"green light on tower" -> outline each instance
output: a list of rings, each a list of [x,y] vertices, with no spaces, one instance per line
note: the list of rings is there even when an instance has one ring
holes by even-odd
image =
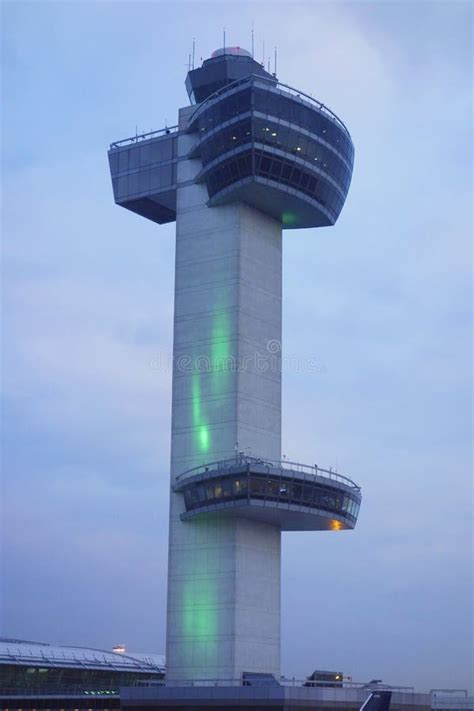
[[[284,226],[293,226],[297,224],[298,222],[298,215],[292,212],[287,211],[282,214],[282,222]]]
[[[201,425],[198,432],[199,442],[200,448],[202,452],[207,452],[209,449],[209,431],[207,425]]]
[[[220,311],[214,318],[212,328],[212,342],[211,361],[213,376],[212,380],[213,394],[221,394],[226,391],[228,383],[228,377],[231,371],[233,362],[231,349],[230,330],[231,332],[229,314],[225,311]]]
[[[191,565],[192,578],[186,582],[183,593],[183,607],[182,630],[188,640],[193,640],[193,644],[188,646],[191,657],[189,663],[196,664],[196,657],[203,657],[198,662],[204,666],[208,663],[217,663],[217,651],[216,636],[218,632],[217,588],[214,578],[205,575],[202,571],[206,569],[207,553],[196,551]]]
[[[209,433],[209,429],[207,425],[203,420],[202,409],[201,386],[200,381],[201,374],[198,372],[194,372],[192,376],[192,420],[196,435],[196,444],[197,448],[200,453],[208,453],[210,441]]]

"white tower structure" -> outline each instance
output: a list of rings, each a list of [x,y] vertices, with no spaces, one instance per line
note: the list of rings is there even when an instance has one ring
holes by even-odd
[[[246,673],[280,675],[280,543],[283,530],[341,530],[355,527],[361,498],[359,486],[334,472],[281,460],[281,368],[282,230],[333,225],[342,208],[351,181],[354,150],[345,125],[322,103],[281,83],[241,48],[225,48],[188,73],[186,83],[192,105],[179,110],[179,125],[112,144],[109,153],[115,202],[160,224],[176,220],[176,250],[167,634],[167,684],[178,684],[196,680],[241,680]]]

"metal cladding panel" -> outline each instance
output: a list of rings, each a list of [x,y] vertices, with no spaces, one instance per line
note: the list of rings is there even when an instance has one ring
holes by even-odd
[[[176,194],[177,132],[168,135],[165,128],[164,135],[147,139],[130,139],[112,145],[108,153],[115,203],[160,224],[176,221]]]
[[[196,179],[206,184],[209,196],[209,206],[241,201],[259,209],[281,221],[284,229],[327,226],[335,223],[341,211],[349,189],[353,169],[354,149],[349,133],[343,123],[326,107],[313,99],[285,86],[258,76],[251,76],[215,93],[195,109],[190,121],[191,128],[198,136],[189,157],[199,157],[202,162],[202,169]]]
[[[277,181],[270,178],[255,175],[244,178],[238,182],[225,188],[209,200],[209,207],[223,205],[229,202],[244,202],[281,221],[283,229],[295,229],[307,227],[321,227],[333,225],[332,215],[322,206],[309,196],[303,195],[289,185],[283,185]]]

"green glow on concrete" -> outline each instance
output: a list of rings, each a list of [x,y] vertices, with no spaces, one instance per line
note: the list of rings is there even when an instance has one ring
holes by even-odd
[[[216,601],[213,601],[212,588],[215,588],[213,581],[209,579],[205,580],[191,580],[186,584],[184,596],[184,632],[188,637],[208,638],[216,635],[217,631],[217,620],[216,611],[212,608]]]
[[[290,212],[284,212],[282,216],[282,221],[283,225],[287,225],[288,226],[297,224],[298,220],[298,216],[294,213]]]
[[[193,373],[192,378],[192,418],[194,426],[199,426],[201,415],[201,395],[200,388],[199,373]]]
[[[231,313],[228,306],[227,292],[223,292],[216,300],[210,326],[210,344],[208,350],[194,354],[194,356],[209,356],[209,368],[203,370],[197,367],[190,375],[191,398],[190,411],[193,430],[193,453],[200,463],[212,457],[212,450],[218,450],[219,446],[218,438],[214,436],[210,423],[215,424],[219,423],[220,407],[219,396],[230,391],[230,381],[233,371],[233,358],[231,334]],[[210,532],[203,537],[204,543],[202,551],[197,548],[183,582],[182,611],[181,615],[182,633],[186,641],[187,665],[203,668],[218,665],[220,615],[221,603],[218,598],[218,574],[208,559],[208,548],[213,534]],[[199,522],[191,522],[185,525],[199,526]]]
[[[218,648],[216,638],[219,632],[217,603],[217,588],[215,578],[212,572],[207,570],[207,551],[196,549],[190,568],[190,576],[184,585],[183,596],[183,602],[182,631],[187,639],[187,657],[189,666],[205,667],[209,665],[217,664],[217,654]]]
[[[212,329],[212,336],[213,340],[212,349],[212,364],[214,369],[219,371],[224,370],[227,362],[230,356],[230,342],[229,344],[230,328],[229,317],[227,313],[221,312],[214,317]]]
[[[204,420],[202,411],[201,382],[200,384],[201,372],[194,372],[192,375],[192,420],[196,435],[196,445],[199,453],[208,453],[210,444],[209,428]]]
[[[207,426],[202,425],[199,430],[199,440],[200,448],[202,452],[207,452],[209,449],[209,431]]]
[[[228,311],[222,310],[215,315],[212,326],[212,347],[211,351],[212,377],[212,386],[213,394],[219,395],[228,390],[229,378],[232,371],[233,357],[231,345],[231,328],[230,319]]]

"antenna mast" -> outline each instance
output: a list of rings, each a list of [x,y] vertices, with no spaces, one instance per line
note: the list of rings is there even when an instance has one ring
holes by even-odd
[[[194,71],[195,65],[195,39],[193,36],[192,54],[192,68]]]
[[[223,27],[223,45],[224,53],[225,55],[226,38],[226,34],[225,27]]]
[[[254,22],[252,19],[251,36],[251,50],[252,58],[254,58]]]
[[[277,72],[277,48],[275,45],[274,54],[274,75],[276,78]]]

